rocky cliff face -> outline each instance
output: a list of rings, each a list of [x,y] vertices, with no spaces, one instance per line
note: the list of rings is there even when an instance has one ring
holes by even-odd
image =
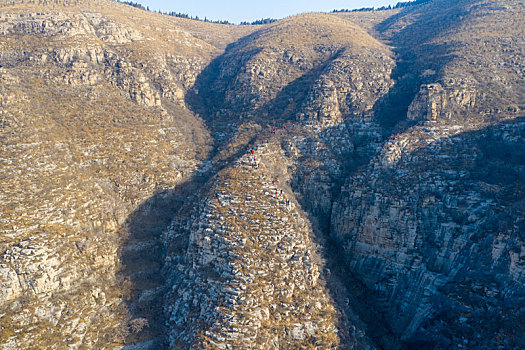
[[[4,349],[65,348],[185,349],[218,348],[294,349],[517,348],[525,347],[524,271],[525,95],[523,5],[518,1],[465,1],[437,0],[399,10],[343,14],[310,14],[291,17],[266,26],[227,26],[162,16],[113,2],[88,0],[39,2],[11,1],[0,4],[0,136],[2,140],[0,198],[0,345]]]
[[[411,11],[399,14],[384,25],[385,35],[400,42],[399,52],[419,55],[413,61],[423,83],[408,106],[406,117],[413,125],[396,131],[384,139],[380,150],[367,166],[348,180],[333,210],[331,234],[345,247],[345,257],[350,267],[369,288],[380,308],[388,312],[392,330],[414,346],[448,348],[458,344],[467,348],[519,348],[523,343],[523,311],[517,306],[523,303],[523,160],[523,121],[520,113],[523,97],[518,81],[523,79],[523,69],[511,53],[523,52],[523,29],[512,25],[523,13],[522,5],[512,2],[454,2],[436,1]],[[425,39],[417,45],[411,42],[416,37]],[[456,20],[450,23],[448,16],[455,16]],[[496,29],[493,23],[504,23]],[[412,23],[407,29],[405,21]]]
[[[159,251],[158,227],[146,223],[157,214],[158,226],[169,213],[173,195],[166,193],[197,169],[209,150],[208,134],[200,119],[184,106],[184,91],[191,87],[198,73],[224,44],[219,35],[197,38],[204,28],[155,15],[120,4],[103,2],[12,4],[8,2],[1,6],[0,92],[1,154],[1,256],[0,260],[2,348],[116,347],[127,342],[159,337],[162,324],[142,310],[137,295],[148,290],[155,291],[161,282],[147,283],[149,274],[160,271],[159,258],[140,260],[139,256],[146,251]],[[136,222],[138,217],[142,217],[140,230]],[[155,200],[147,200],[156,194]]]

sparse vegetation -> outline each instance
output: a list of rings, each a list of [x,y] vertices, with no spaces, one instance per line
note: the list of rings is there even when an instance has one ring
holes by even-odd
[[[389,11],[360,10],[325,14],[304,14],[280,20],[264,19],[235,27],[176,13],[156,13],[137,3],[100,0],[13,0],[0,3],[0,237],[0,347],[27,349],[73,347],[81,349],[119,347],[144,342],[152,348],[217,348],[217,344],[236,347],[309,349],[386,347],[445,348],[459,344],[480,348],[524,348],[525,315],[519,307],[524,269],[525,132],[523,92],[525,43],[522,22],[524,11],[521,1],[447,0],[401,2]]]
[[[264,19],[257,20],[250,22],[245,22],[247,21],[240,22],[240,25],[258,25],[269,24],[273,23],[277,21],[277,19],[269,18],[262,18]]]
[[[399,9],[409,7],[426,3],[433,0],[411,0],[413,1],[408,1],[400,2],[396,3],[393,7],[392,5],[377,7],[379,8],[371,7],[366,7],[355,9],[350,9],[352,10],[347,9],[333,10],[332,12],[336,13],[341,12],[360,12],[381,11],[395,9]]]

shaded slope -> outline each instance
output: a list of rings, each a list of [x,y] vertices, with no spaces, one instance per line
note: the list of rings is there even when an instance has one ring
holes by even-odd
[[[524,214],[521,208],[523,181],[521,174],[522,124],[518,119],[522,114],[523,94],[520,81],[525,77],[521,59],[524,47],[522,22],[524,7],[519,1],[434,1],[427,4],[401,11],[376,27],[395,46],[400,58],[407,60],[396,83],[399,88],[407,82],[414,94],[395,119],[402,122],[382,144],[381,153],[359,172],[349,179],[341,199],[335,207],[332,219],[332,235],[343,245],[348,264],[375,296],[375,302],[386,315],[395,332],[410,346],[416,348],[448,348],[460,345],[468,348],[523,347],[520,335],[523,315],[509,311],[523,300],[523,287],[520,283],[521,259],[511,258],[516,246],[521,247],[523,239],[519,233]],[[507,295],[498,299],[493,293]],[[502,163],[504,153],[509,162]],[[495,191],[503,195],[494,197]]]
[[[347,50],[348,54],[379,52],[388,57],[383,46],[351,22],[334,16],[315,14],[307,14],[288,18],[258,31],[230,46],[226,53],[213,62],[203,73],[196,85],[198,96],[193,102],[190,95],[188,102],[204,106],[208,109],[202,111],[209,122],[226,131],[226,123],[242,123],[241,119],[262,122],[294,116],[301,107],[308,91],[308,87],[313,84],[326,65],[332,60],[342,55]]]

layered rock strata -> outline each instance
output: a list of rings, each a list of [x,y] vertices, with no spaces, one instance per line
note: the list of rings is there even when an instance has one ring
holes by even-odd
[[[479,1],[435,1],[408,11],[402,11],[379,27],[385,35],[398,44],[398,52],[410,58],[414,70],[399,72],[398,85],[418,84],[406,106],[405,121],[383,138],[377,154],[366,167],[349,178],[332,213],[331,235],[343,246],[348,266],[369,289],[377,305],[385,312],[394,333],[411,346],[445,348],[456,346],[468,348],[521,348],[524,343],[523,335],[524,314],[520,306],[524,301],[523,268],[523,183],[523,118],[520,112],[524,97],[517,82],[524,79],[522,64],[514,58],[524,53],[523,28],[515,25],[524,14],[523,6],[517,2]]]
[[[524,144],[524,6],[517,0],[435,0],[393,11],[299,15],[261,27],[220,25],[160,15],[105,0],[13,1],[0,2],[0,235],[0,347],[7,349],[61,348],[284,348],[433,348],[524,348],[524,343]]]

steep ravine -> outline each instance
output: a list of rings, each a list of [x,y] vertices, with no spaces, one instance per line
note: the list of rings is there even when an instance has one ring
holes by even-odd
[[[236,131],[245,128],[255,133],[268,129],[280,141],[292,175],[290,184],[299,202],[309,214],[321,240],[331,236],[335,266],[344,263],[337,278],[347,283],[348,290],[356,292],[352,302],[372,330],[366,333],[386,348],[425,347],[447,348],[458,342],[463,347],[521,343],[519,332],[522,316],[508,320],[510,311],[496,298],[494,311],[488,313],[492,319],[500,312],[500,324],[506,325],[503,333],[494,329],[494,338],[489,341],[480,339],[493,326],[472,303],[461,299],[461,307],[455,306],[459,281],[441,287],[444,260],[461,256],[459,266],[471,264],[476,254],[484,255],[482,245],[458,249],[464,253],[446,253],[430,249],[442,241],[451,242],[451,237],[431,238],[444,227],[468,227],[461,213],[466,207],[455,208],[450,222],[419,217],[425,194],[418,186],[429,181],[427,189],[434,196],[451,196],[458,181],[466,187],[471,172],[476,176],[496,167],[486,155],[478,156],[479,136],[492,135],[494,144],[518,163],[506,163],[504,194],[514,189],[516,202],[499,202],[517,221],[500,225],[519,227],[523,213],[519,203],[522,180],[519,161],[522,157],[519,116],[519,80],[523,73],[514,69],[520,62],[505,57],[501,64],[499,85],[494,85],[490,95],[479,90],[494,71],[486,70],[471,71],[464,66],[470,58],[483,67],[492,67],[484,58],[475,54],[477,47],[501,44],[491,38],[492,28],[489,22],[508,11],[516,16],[518,4],[508,4],[504,7],[476,6],[468,1],[457,3],[437,1],[430,4],[403,11],[379,25],[376,30],[396,46],[398,62],[388,61],[393,55],[388,49],[373,58],[334,45],[331,52],[300,47],[274,46],[280,37],[278,24],[234,46],[215,62],[213,74],[204,75],[199,91],[207,102],[209,123],[226,142],[223,148],[246,149],[252,137],[237,138]],[[520,277],[520,248],[519,228],[514,228],[506,234],[504,251],[514,257],[500,262],[495,266],[508,265]],[[483,184],[457,190],[468,194],[468,200],[459,195],[454,201],[475,203],[485,196]],[[512,285],[506,295],[517,292],[516,296],[506,300],[510,308],[521,300],[519,277],[514,277],[506,282],[500,278],[498,283]],[[519,33],[508,27],[510,39],[503,44],[513,53],[522,50]],[[469,25],[486,28],[487,36],[469,45]],[[416,219],[402,218],[397,213],[405,206],[415,215]],[[472,231],[483,232],[497,224],[492,220],[490,225],[474,224]],[[386,197],[388,212],[372,203]],[[304,41],[308,43],[318,30],[313,24]],[[366,304],[386,318],[370,317]],[[512,130],[508,142],[498,139],[505,133],[496,130]],[[480,288],[468,282],[469,298]],[[486,289],[492,282],[485,278],[476,277]],[[458,21],[450,21],[449,13],[462,13]],[[476,325],[468,321],[476,317],[485,320]],[[413,17],[419,21],[408,26],[404,22]],[[447,204],[443,205],[437,212],[448,213]],[[453,277],[450,270],[445,270],[445,280]],[[414,37],[424,38],[420,44],[412,42]],[[339,199],[340,185],[348,177]],[[363,81],[370,85],[360,93]],[[411,247],[405,253],[398,245]],[[276,52],[276,48],[284,53],[284,60]],[[375,72],[374,60],[381,62]],[[366,95],[371,91],[379,91],[375,96]],[[306,17],[294,19],[298,22],[310,19]],[[363,289],[352,288],[353,283],[360,285]],[[510,124],[497,122],[515,119]],[[254,42],[260,45],[255,49],[250,46]],[[473,165],[467,159],[478,159]],[[453,149],[461,155],[451,155]],[[415,254],[410,249],[423,250]],[[421,272],[418,266],[431,272]],[[365,60],[366,67],[358,66]],[[438,163],[442,169],[433,168]]]
[[[195,91],[187,97],[187,105],[201,114],[218,142],[217,154],[210,162],[212,168],[227,166],[207,185],[203,195],[184,212],[191,217],[178,217],[168,232],[169,246],[166,267],[170,284],[175,284],[166,304],[170,328],[170,342],[178,347],[193,343],[195,347],[225,346],[229,343],[250,348],[294,348],[306,346],[349,348],[371,345],[365,325],[353,310],[348,291],[336,273],[326,266],[326,258],[330,252],[311,243],[326,245],[326,232],[319,231],[319,224],[328,229],[332,201],[352,165],[343,163],[356,153],[365,161],[375,152],[380,134],[372,119],[372,109],[379,98],[387,92],[391,83],[389,77],[393,62],[388,49],[349,22],[323,15],[306,15],[295,17],[255,33],[230,46],[197,78]],[[283,316],[276,306],[284,291],[274,290],[279,285],[286,286],[291,310],[306,302],[307,309],[300,308],[303,318],[313,320],[306,324]],[[260,295],[250,288],[254,275],[251,264],[258,261],[271,264],[258,271],[272,288]],[[318,256],[314,266],[319,272],[320,286],[305,284],[300,277],[305,274],[296,262],[311,264],[309,256]],[[292,268],[287,275],[297,276],[295,282],[279,282],[280,274],[272,267],[284,257],[280,250],[297,251],[279,264]],[[321,318],[307,301],[314,296],[327,300],[319,305],[334,309],[336,317]],[[285,41],[289,29],[301,25],[311,29],[303,33],[304,47]],[[300,204],[312,214],[300,220],[312,221],[315,227],[293,228],[298,213],[292,207]],[[245,239],[269,234],[272,240],[281,241],[283,232],[288,241],[266,247],[256,240],[254,245]],[[229,284],[235,299],[222,301],[223,290]],[[288,224],[281,228],[274,218],[274,212]],[[278,202],[267,204],[260,195],[274,197]],[[240,322],[240,317],[255,316],[262,313],[262,317]],[[349,32],[341,31],[341,25],[354,34],[339,41]],[[237,324],[233,331],[224,326]],[[297,256],[304,248],[306,257]],[[356,149],[351,139],[359,140]],[[311,42],[317,43],[313,49],[307,44]],[[266,304],[274,311],[268,314]],[[269,338],[268,329],[274,329]],[[277,248],[274,258],[271,252]]]
[[[525,7],[518,0],[435,0],[405,9],[385,12],[296,15],[265,26],[227,26],[168,17],[103,0],[0,3],[0,136],[2,141],[0,199],[0,347],[7,349],[62,348],[156,349],[377,349],[524,348],[525,206],[524,39]]]

